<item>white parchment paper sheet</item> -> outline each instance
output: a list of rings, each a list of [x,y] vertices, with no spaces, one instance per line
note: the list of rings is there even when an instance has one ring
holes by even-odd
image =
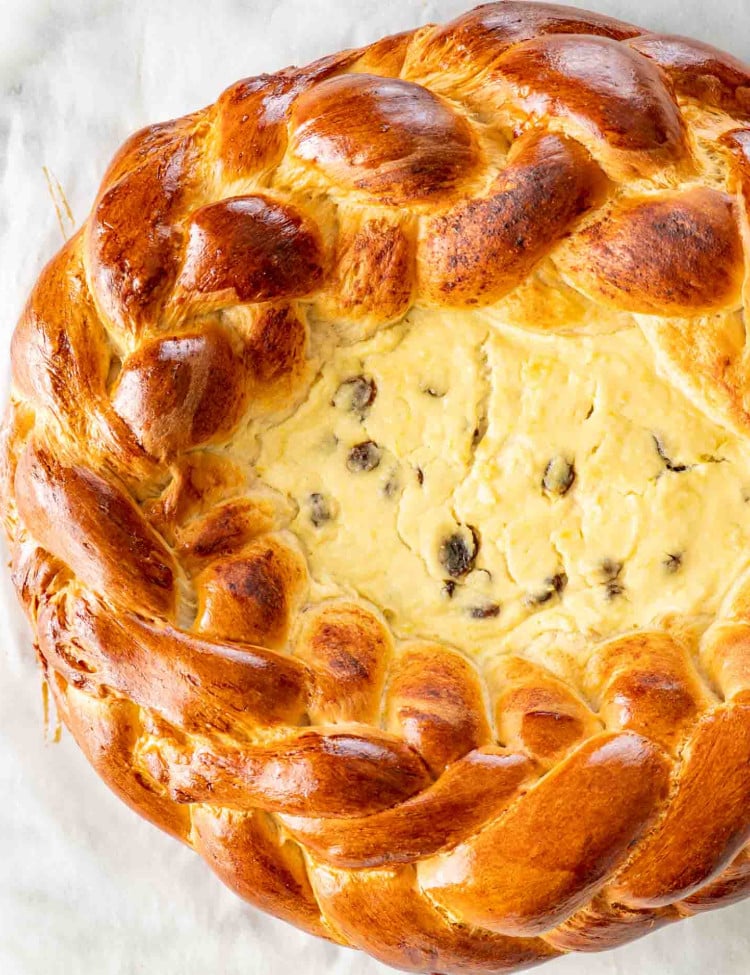
[[[64,188],[77,224],[85,217],[104,167],[121,141],[139,126],[179,115],[214,100],[223,88],[239,78],[311,59],[422,23],[449,18],[471,4],[471,0],[212,0],[62,0],[0,0],[0,393],[6,397],[9,337],[29,287],[63,239],[42,167]],[[41,694],[27,630],[4,572],[0,578],[0,971],[6,975],[188,975],[210,972],[220,975],[344,975],[382,975],[388,970],[368,958],[322,943],[249,908],[223,887],[195,855],[136,817],[105,788],[67,737],[57,746],[43,739]],[[551,975],[745,975],[750,969],[750,903],[688,921],[614,953],[566,958],[543,969]],[[750,60],[750,0],[590,0],[601,10],[658,29],[702,37]]]

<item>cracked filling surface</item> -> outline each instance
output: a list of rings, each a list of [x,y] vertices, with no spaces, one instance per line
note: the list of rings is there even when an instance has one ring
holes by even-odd
[[[290,526],[305,547],[312,574],[325,592],[357,594],[381,607],[398,636],[439,638],[477,656],[501,649],[530,652],[554,642],[582,652],[591,640],[647,626],[671,615],[708,620],[745,562],[750,540],[750,454],[740,438],[713,422],[657,373],[650,344],[637,327],[586,334],[534,333],[508,325],[491,312],[412,311],[403,322],[356,344],[337,348],[327,360],[304,402],[288,418],[262,435],[256,471],[267,484],[295,501],[298,513]]]

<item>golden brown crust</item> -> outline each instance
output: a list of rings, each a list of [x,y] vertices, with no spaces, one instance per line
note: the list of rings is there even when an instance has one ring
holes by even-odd
[[[314,887],[318,902],[333,926],[352,944],[364,949],[382,961],[407,971],[428,973],[435,970],[459,973],[500,973],[518,970],[555,956],[559,953],[540,939],[512,938],[453,921],[420,892],[413,866],[378,871],[378,885],[369,885],[367,872],[338,870],[328,867],[317,867],[314,872]]]
[[[750,892],[750,855],[745,849],[719,876],[716,881],[704,887],[683,902],[682,906],[683,910],[695,912],[702,912],[735,903],[747,897]]]
[[[302,383],[307,365],[306,357],[308,342],[307,328],[297,309],[292,305],[269,305],[260,306],[250,323],[244,323],[244,355],[252,412],[283,408]]]
[[[236,556],[214,562],[195,579],[197,598],[197,615],[195,627],[198,631],[211,633],[220,638],[277,649],[286,644],[291,619],[302,598],[306,581],[306,567],[301,555],[272,534],[255,538]]]
[[[142,816],[180,840],[187,842],[191,824],[190,815],[154,789],[132,765],[132,747],[140,734],[138,709],[125,701],[103,700],[77,691],[56,674],[52,686],[59,713],[73,737],[99,775],[119,797]]]
[[[309,294],[323,277],[323,257],[317,233],[299,212],[264,195],[256,194],[227,199],[200,208],[191,217],[184,263],[179,279],[174,300],[178,303],[191,299],[213,307],[270,300],[282,297],[293,298]]]
[[[38,615],[39,650],[45,661],[71,685],[96,694],[108,689],[127,694],[140,706],[157,712],[176,725],[191,731],[207,728],[225,730],[248,725],[300,722],[304,714],[307,677],[305,668],[289,658],[278,662],[275,656],[259,647],[201,639],[164,625],[151,624],[129,613],[116,620],[98,600],[81,599],[69,611],[60,601],[45,605]]]
[[[294,843],[285,842],[269,816],[259,811],[244,813],[207,806],[196,806],[192,812],[193,842],[195,848],[223,881],[241,897],[261,909],[322,937],[331,937],[320,916],[320,910],[310,885],[301,851]]]
[[[302,69],[289,68],[274,75],[264,75],[241,80],[224,91],[216,103],[216,154],[221,177],[229,182],[270,170],[281,161],[287,146],[287,124],[291,106],[297,96],[309,86],[345,69],[356,60],[358,52],[352,51],[321,59]]]
[[[712,704],[712,698],[703,684],[687,649],[668,635],[660,632],[642,632],[605,643],[589,662],[592,681],[599,689],[599,714],[609,727],[633,731],[656,742],[666,749],[672,749],[683,744],[684,739],[702,712]]]
[[[171,618],[175,611],[176,587],[176,564],[170,551],[145,519],[126,491],[113,481],[80,464],[61,461],[46,447],[30,441],[16,468],[15,485],[19,517],[28,525],[33,525],[34,536],[42,545],[56,553],[84,583],[95,591],[109,594],[122,606]]]
[[[563,951],[598,952],[608,950],[628,943],[679,919],[681,915],[675,907],[644,911],[629,910],[620,904],[610,904],[603,895],[597,895],[589,904],[558,927],[544,936],[545,942]]]
[[[637,907],[661,907],[689,896],[719,875],[750,839],[750,783],[746,774],[750,756],[750,708],[736,706],[717,710],[703,720],[685,746],[681,775],[665,817],[616,881],[614,887],[618,900]],[[721,762],[716,762],[717,748],[721,748]]]
[[[419,49],[419,58],[428,63],[434,61],[452,69],[452,59],[462,59],[478,69],[495,60],[510,46],[548,34],[596,35],[621,40],[636,36],[640,33],[639,29],[610,17],[564,5],[531,3],[510,0],[506,2],[486,3],[460,16],[447,25],[436,28],[427,36],[424,46]]]
[[[738,117],[746,117],[750,112],[750,73],[743,62],[709,45],[684,37],[652,34],[635,38],[629,42],[631,47],[653,60],[667,72],[677,92],[708,105],[716,107]]]
[[[369,816],[345,819],[308,819],[285,817],[283,821],[292,834],[300,839],[323,860],[334,865],[353,868],[376,867],[391,863],[410,862],[430,856],[463,840],[486,822],[499,816],[508,806],[520,787],[535,770],[533,763],[520,753],[510,753],[489,747],[475,750],[452,764],[431,787],[399,805]]]
[[[568,231],[575,220],[597,201],[606,183],[602,172],[578,143],[554,134],[532,132],[514,145],[505,167],[486,198],[458,204],[455,208],[425,224],[419,256],[420,291],[426,300],[437,304],[458,305],[490,304],[501,298],[516,286]]]
[[[397,804],[427,786],[431,778],[421,757],[395,736],[369,730],[366,734],[315,729],[266,745],[246,746],[236,743],[197,744],[191,748],[178,741],[171,746],[167,739],[162,749],[148,747],[143,755],[144,766],[157,781],[162,782],[176,802],[207,802],[237,809],[257,808],[296,815],[345,817],[355,812],[367,815]]]
[[[490,732],[480,688],[474,668],[460,655],[438,644],[408,643],[392,666],[385,708],[387,727],[402,737],[422,756],[435,774],[470,751],[490,742]]]
[[[374,321],[378,326],[402,318],[410,306],[414,285],[413,246],[409,229],[403,220],[396,221],[380,216],[361,220],[356,214],[347,214],[340,228],[332,274],[319,302],[321,312],[333,318]]]
[[[275,510],[270,500],[258,498],[241,498],[217,505],[203,517],[199,517],[176,529],[175,534],[178,544],[177,548],[181,563],[188,573],[195,574],[203,565],[207,565],[223,556],[234,555],[255,537],[270,532],[274,526]]]
[[[429,26],[301,67],[239,81],[208,109],[134,134],[111,163],[88,221],[41,273],[12,339],[13,390],[1,444],[0,489],[15,586],[33,625],[40,662],[66,725],[102,779],[135,810],[200,852],[221,878],[248,901],[320,936],[365,949],[388,964],[423,973],[511,972],[573,950],[595,951],[626,943],[664,924],[750,895],[750,582],[741,579],[707,630],[661,623],[594,644],[580,668],[553,672],[525,647],[479,663],[439,641],[397,641],[390,616],[352,591],[330,593],[290,530],[303,514],[262,486],[255,470],[255,420],[275,422],[299,404],[327,350],[405,321],[411,308],[503,308],[515,327],[544,329],[537,294],[550,285],[595,317],[604,306],[647,335],[661,372],[721,424],[750,431],[750,398],[744,320],[750,193],[750,68],[710,47],[559,5],[505,0],[480,7],[441,27]],[[310,510],[325,532],[326,500],[318,496]]]
[[[454,190],[460,182],[471,176],[479,161],[479,154],[471,128],[466,121],[426,88],[406,81],[362,74],[350,74],[330,79],[306,91],[296,100],[292,115],[292,153],[300,159],[312,163],[335,183],[343,187],[362,191],[375,200],[390,204],[417,203],[442,197]]]
[[[495,724],[499,740],[507,747],[534,757],[542,765],[550,767],[559,761],[567,752],[603,730],[603,724],[575,691],[544,669],[518,657],[506,656],[497,663],[492,672],[491,684],[494,700]]]
[[[679,110],[664,82],[664,77],[650,61],[638,56],[629,48],[607,37],[573,37],[557,34],[534,39],[511,47],[496,63],[495,70],[511,85],[522,111],[569,119],[616,149],[647,157],[649,167],[677,161],[685,151],[683,125]]]
[[[647,830],[667,794],[668,766],[656,747],[639,736],[610,734],[591,738],[517,802],[504,817],[455,850],[419,867],[420,882],[436,901],[474,925],[512,936],[525,937],[546,933],[586,904],[605,877],[624,861],[632,847]]]
[[[661,195],[656,198],[629,199],[614,207],[606,219],[588,226],[570,247],[560,254],[559,263],[571,277],[575,277],[580,287],[594,297],[619,309],[645,314],[671,317],[692,315],[739,307],[745,271],[743,249],[738,223],[738,215],[732,197],[709,188],[699,187],[679,193]]]
[[[332,602],[311,609],[305,614],[297,640],[297,657],[305,662],[315,674],[308,711],[311,720],[316,723],[343,721],[375,723],[378,717],[385,680],[393,652],[393,639],[388,629],[374,614],[356,603]]]
[[[200,331],[146,341],[124,361],[112,394],[112,404],[115,411],[129,427],[140,444],[154,457],[163,460],[229,433],[244,412],[247,399],[244,364],[241,356],[236,353],[225,330],[215,324],[207,323]]]
[[[88,227],[87,239],[91,282],[105,315],[121,330],[137,334],[158,311],[169,289],[174,286],[183,236],[178,220],[197,174],[200,125],[194,117],[157,127],[158,131],[144,130],[124,147],[110,168]]]

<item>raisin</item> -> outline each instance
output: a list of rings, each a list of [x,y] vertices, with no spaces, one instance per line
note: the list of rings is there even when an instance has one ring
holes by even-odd
[[[601,572],[603,579],[603,584],[607,599],[612,600],[624,594],[625,587],[620,578],[623,567],[622,563],[608,559],[604,559],[601,564]]]
[[[355,445],[351,448],[347,457],[346,465],[350,472],[368,472],[374,470],[380,464],[382,451],[380,447],[373,441],[365,441]]]
[[[433,398],[442,398],[446,395],[445,392],[431,386],[423,388],[423,392],[427,395]]]
[[[488,431],[488,421],[486,417],[481,417],[472,434],[472,448],[476,449],[485,437]]]
[[[452,598],[455,592],[456,586],[456,582],[450,579],[444,581],[442,588],[442,592],[448,599]]]
[[[566,572],[561,572],[544,580],[544,588],[540,589],[537,593],[530,594],[526,599],[527,605],[542,605],[551,601],[555,595],[560,596],[568,584],[568,578]]]
[[[677,464],[666,454],[666,449],[661,439],[655,435],[651,435],[657,452],[663,462],[665,467],[669,472],[676,473],[682,473],[688,471],[689,467],[684,464]]]
[[[545,469],[542,480],[542,488],[548,494],[563,497],[569,492],[576,478],[576,471],[573,463],[562,456],[556,456],[549,461]]]
[[[478,550],[478,537],[476,531],[468,525],[468,539],[467,533],[455,532],[449,536],[442,542],[439,552],[439,561],[450,577],[455,579],[460,578],[470,572],[474,567]]]
[[[497,603],[489,603],[482,606],[474,606],[469,609],[469,614],[472,619],[485,619],[496,618],[501,613],[501,606]]]
[[[339,443],[339,438],[334,432],[328,432],[319,440],[319,449],[326,454],[331,454],[335,451]]]
[[[421,467],[417,467],[416,472],[418,484],[421,486],[424,484],[424,473]]]
[[[544,588],[540,589],[537,593],[532,594],[527,598],[527,602],[532,605],[541,605],[551,601],[555,595],[560,596],[566,587],[568,582],[568,578],[565,572],[561,572],[544,580]]]
[[[369,409],[377,396],[377,386],[373,378],[360,375],[348,379],[341,383],[334,394],[332,405],[347,412],[353,412],[363,417]]]
[[[398,471],[392,471],[387,480],[383,485],[382,491],[384,496],[390,499],[397,493],[400,486],[400,480],[399,482]]]
[[[666,556],[662,563],[666,571],[671,574],[676,574],[682,568],[683,562],[683,553],[671,553]]]
[[[623,567],[622,563],[609,559],[604,559],[601,564],[601,572],[605,581],[611,581],[617,578],[622,571]]]
[[[556,594],[561,595],[568,583],[568,578],[566,572],[560,572],[546,581],[551,584]]]
[[[536,606],[543,605],[551,601],[554,595],[554,589],[548,588],[535,593],[529,594],[524,601],[530,606]]]
[[[315,527],[319,527],[332,519],[333,513],[328,499],[321,493],[316,492],[309,495],[307,502],[310,520]]]

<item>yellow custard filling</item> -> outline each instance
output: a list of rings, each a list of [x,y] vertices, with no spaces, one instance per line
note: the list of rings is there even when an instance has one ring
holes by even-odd
[[[564,632],[571,646],[653,623],[670,613],[693,618],[713,614],[750,553],[750,452],[737,436],[713,422],[656,372],[652,350],[638,327],[588,334],[533,333],[507,325],[491,313],[412,311],[405,321],[355,345],[337,348],[323,367],[304,403],[288,418],[262,435],[256,468],[262,480],[298,504],[292,527],[305,549],[314,579],[331,591],[356,594],[380,606],[400,637],[435,637],[479,656],[501,648],[526,649],[536,640]]]

